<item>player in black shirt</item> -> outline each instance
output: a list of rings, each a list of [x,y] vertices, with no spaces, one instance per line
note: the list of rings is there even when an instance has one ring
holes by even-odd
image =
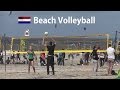
[[[64,67],[64,62],[65,56],[65,52],[62,52],[62,59],[63,65]],[[62,50],[64,50],[63,48]]]
[[[17,61],[20,62],[20,54],[18,50],[18,53],[16,55]]]
[[[52,41],[50,41],[48,45],[44,44],[47,47],[48,55],[47,55],[47,75],[49,75],[49,66],[51,66],[52,69],[53,75],[56,73],[54,72],[54,49],[55,49],[56,43],[55,43],[55,40],[53,38]],[[53,41],[53,42],[52,42]]]
[[[92,55],[93,63],[94,64],[93,67],[93,71],[98,72],[98,59],[99,59],[97,51],[98,51],[99,47],[96,46],[96,44],[93,48],[93,50],[91,54]]]

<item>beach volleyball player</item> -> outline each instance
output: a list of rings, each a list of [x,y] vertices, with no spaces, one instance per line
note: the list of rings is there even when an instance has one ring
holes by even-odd
[[[34,71],[35,74],[34,60],[35,53],[34,52],[32,48],[32,46],[30,46],[28,52],[27,51],[28,55],[29,62],[28,65],[28,73],[30,73],[30,67],[31,65]]]
[[[51,66],[53,74],[54,75],[55,74],[54,69],[54,51],[56,44],[55,40],[52,38],[51,37],[52,41],[51,42],[50,40],[48,45],[47,42],[45,44],[45,36],[47,39],[48,32],[43,33],[46,35],[43,37],[43,44],[46,48],[47,47],[48,54],[47,57],[47,75],[49,75],[49,66]]]

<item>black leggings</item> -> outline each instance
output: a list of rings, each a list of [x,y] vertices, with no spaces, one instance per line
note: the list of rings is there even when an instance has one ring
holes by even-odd
[[[47,74],[49,74],[49,66],[51,66],[53,74],[54,76],[54,56],[48,56],[47,59]]]

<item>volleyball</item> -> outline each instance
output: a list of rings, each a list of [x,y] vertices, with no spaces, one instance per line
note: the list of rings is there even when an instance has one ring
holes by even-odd
[[[46,35],[48,35],[48,32],[43,33]]]

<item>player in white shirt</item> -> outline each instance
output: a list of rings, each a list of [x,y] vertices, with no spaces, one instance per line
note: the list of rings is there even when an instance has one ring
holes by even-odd
[[[111,74],[113,67],[115,56],[115,50],[116,49],[112,48],[111,44],[109,44],[107,49],[108,61],[108,75],[112,75]]]

